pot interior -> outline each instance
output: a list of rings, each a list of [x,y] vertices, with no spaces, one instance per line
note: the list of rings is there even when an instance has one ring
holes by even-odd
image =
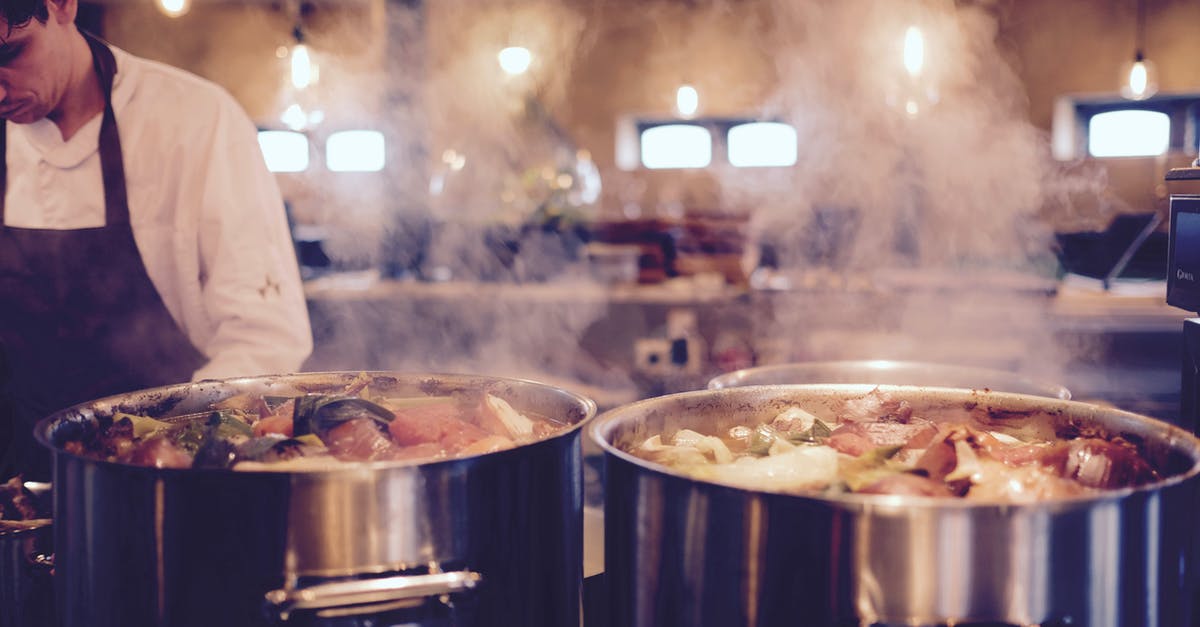
[[[590,430],[592,439],[608,453],[652,470],[700,481],[665,466],[632,455],[628,451],[656,434],[666,438],[683,428],[706,434],[726,433],[733,426],[767,422],[786,409],[797,406],[831,424],[837,422],[837,413],[846,403],[878,392],[908,402],[913,408],[913,415],[939,422],[960,420],[968,416],[981,424],[1044,439],[1074,437],[1082,433],[1109,439],[1119,436],[1138,445],[1145,459],[1160,473],[1161,481],[1137,489],[1151,489],[1161,483],[1175,482],[1200,473],[1200,441],[1194,435],[1165,422],[1111,408],[1070,401],[1027,395],[978,390],[906,386],[851,384],[820,385],[769,385],[736,387],[683,393],[645,400],[608,411],[597,418]]]

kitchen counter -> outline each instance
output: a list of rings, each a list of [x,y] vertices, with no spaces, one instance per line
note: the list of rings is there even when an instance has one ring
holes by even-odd
[[[1071,277],[1044,290],[1021,286],[966,285],[968,299],[932,281],[914,285],[912,276],[881,289],[874,286],[819,283],[786,289],[756,290],[701,276],[648,285],[608,285],[583,279],[521,284],[460,281],[437,283],[380,278],[375,272],[323,276],[305,283],[317,344],[306,370],[373,369],[468,371],[533,378],[580,390],[596,399],[602,408],[674,391],[702,387],[711,376],[736,367],[788,361],[873,358],[916,359],[1005,369],[1056,380],[1071,389],[1077,398],[1111,403],[1172,420],[1178,409],[1181,328],[1189,313],[1166,305],[1163,283],[1119,283],[1106,292],[1096,283]],[[663,360],[680,334],[689,336],[692,350],[680,364]],[[678,318],[691,325],[679,329]]]

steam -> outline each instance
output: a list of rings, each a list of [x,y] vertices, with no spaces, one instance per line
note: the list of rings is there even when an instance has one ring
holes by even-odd
[[[299,222],[327,226],[326,250],[340,269],[381,268],[399,277],[421,279],[428,290],[378,296],[368,288],[356,303],[318,298],[319,367],[463,370],[627,387],[633,346],[595,353],[597,329],[609,329],[621,345],[665,332],[649,317],[623,326],[611,322],[635,307],[608,301],[611,291],[592,280],[575,226],[594,218],[681,218],[697,208],[747,216],[746,271],[766,249],[789,290],[753,292],[749,319],[703,319],[704,334],[751,345],[759,363],[814,359],[891,358],[986,365],[1060,379],[1064,363],[1088,347],[1056,348],[1043,291],[1054,282],[1053,232],[1098,227],[1119,203],[1105,195],[1104,173],[1087,164],[1054,162],[1045,133],[1029,123],[1027,97],[1001,37],[1003,3],[991,1],[911,0],[625,2],[481,1],[410,3],[364,0],[340,24],[333,4],[317,2],[306,39],[322,69],[315,96],[338,125],[378,128],[388,136],[390,164],[383,177],[306,174],[282,182]],[[621,171],[614,166],[611,129],[620,115],[667,116],[682,83],[698,88],[702,115],[779,119],[797,127],[800,161],[793,168],[737,169],[719,164],[702,171]],[[233,30],[244,43],[256,28],[287,34],[286,17],[243,7],[200,32]],[[530,69],[516,77],[500,71],[496,53],[515,44],[534,51]],[[204,53],[194,70],[206,74],[218,57],[177,25],[174,34]],[[222,72],[263,73],[262,67],[221,61]],[[447,279],[480,282],[474,293],[455,293]],[[156,32],[145,16],[124,34]],[[253,48],[255,59],[271,57],[276,40]],[[598,167],[604,193],[583,185]],[[920,34],[920,61],[903,49]],[[260,120],[286,103],[280,101],[253,113]],[[194,56],[167,51],[168,62]],[[261,93],[238,95],[262,103]]]
[[[755,236],[772,243],[793,284],[809,290],[775,297],[770,336],[776,338],[772,352],[786,360],[868,358],[910,359],[1000,367],[1060,379],[1070,352],[1058,348],[1049,324],[1047,289],[1052,289],[1056,267],[1052,251],[1054,226],[1045,214],[1057,215],[1059,224],[1103,210],[1103,174],[1052,160],[1047,135],[1029,122],[1024,88],[997,40],[999,15],[992,3],[847,1],[839,3],[774,1],[766,39],[780,85],[761,113],[782,118],[798,127],[801,149],[797,167],[783,174],[723,170],[719,179],[728,202],[757,208],[751,215]],[[919,74],[903,47],[916,29],[924,40]]]

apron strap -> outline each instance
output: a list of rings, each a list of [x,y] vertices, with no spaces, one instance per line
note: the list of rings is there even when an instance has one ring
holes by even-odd
[[[105,100],[105,104],[98,141],[105,199],[106,225],[127,224],[129,220],[125,174],[123,164],[123,156],[118,129],[112,104],[112,88],[117,68],[115,59],[109,47],[87,32],[81,31],[93,56],[93,66]],[[3,227],[7,187],[6,130],[8,122],[3,120],[0,124],[0,227]]]

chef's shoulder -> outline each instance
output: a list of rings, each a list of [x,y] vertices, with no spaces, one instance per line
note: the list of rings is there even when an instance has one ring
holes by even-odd
[[[119,70],[114,85],[114,106],[119,120],[124,117],[136,119],[139,125],[161,126],[163,130],[171,130],[175,136],[210,135],[223,129],[239,132],[253,131],[253,126],[244,110],[226,89],[211,81],[171,65],[140,57],[114,48]]]

